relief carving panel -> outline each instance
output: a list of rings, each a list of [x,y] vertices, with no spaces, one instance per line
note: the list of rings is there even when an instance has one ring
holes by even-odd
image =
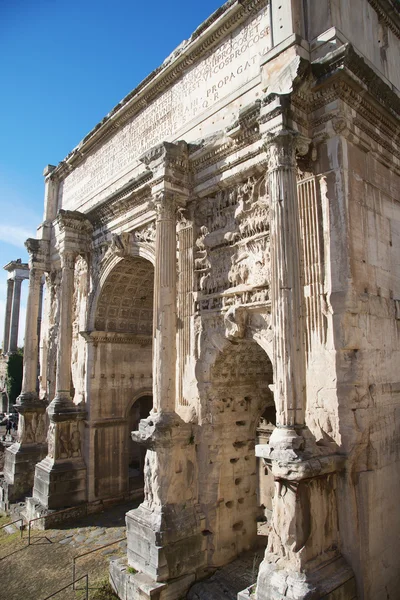
[[[213,196],[200,201],[200,205],[196,215],[197,227],[197,238],[195,244],[195,260],[196,288],[199,293],[198,307],[199,311],[228,308],[238,304],[244,305],[258,302],[265,303],[269,298],[269,284],[271,275],[269,245],[269,229],[270,215],[268,191],[264,177],[258,178],[252,177],[230,189],[220,191]]]

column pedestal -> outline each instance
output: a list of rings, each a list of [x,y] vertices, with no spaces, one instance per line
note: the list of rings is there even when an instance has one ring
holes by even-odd
[[[35,465],[46,456],[47,450],[46,437],[47,423],[44,402],[37,400],[21,406],[17,403],[16,407],[20,415],[19,420],[18,441],[8,448],[5,453],[4,476],[0,483],[0,509],[8,511],[12,503],[23,500],[26,495],[30,494],[33,486],[35,469]]]
[[[61,408],[50,405],[48,411],[50,422],[48,433],[48,452],[46,458],[36,465],[33,492],[33,500],[39,502],[42,507],[53,510],[77,505],[86,502],[86,466],[82,458],[81,443],[83,436],[83,420],[86,413],[79,408],[70,403],[68,410],[64,407],[62,411],[56,412]]]
[[[147,588],[161,593],[160,598],[181,597],[182,590],[186,591],[195,579],[194,573],[203,567],[205,563],[206,537],[201,534],[205,527],[204,517],[197,510],[195,500],[197,493],[195,467],[196,461],[193,428],[174,413],[151,414],[147,419],[140,422],[139,431],[131,433],[133,441],[146,445],[147,449],[145,464],[145,500],[138,508],[128,512],[126,517],[128,548],[128,564],[138,571],[138,576],[131,574],[131,586],[139,588],[144,576]],[[130,595],[129,598],[149,598],[154,596],[150,595]],[[160,583],[168,583],[160,589]],[[173,589],[176,596],[171,595]]]
[[[307,428],[301,432],[277,427],[268,444],[256,446],[256,456],[262,458],[266,467],[272,472],[275,482],[275,494],[273,500],[273,515],[268,538],[268,546],[259,570],[255,595],[256,600],[276,600],[282,598],[289,600],[355,600],[357,596],[354,574],[340,553],[336,494],[337,478],[344,468],[345,456],[327,453],[327,448],[318,447]]]

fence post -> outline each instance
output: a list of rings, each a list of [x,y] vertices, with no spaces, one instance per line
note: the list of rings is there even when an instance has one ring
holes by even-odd
[[[73,590],[75,590],[75,568],[76,570],[75,563],[75,556],[73,559]]]

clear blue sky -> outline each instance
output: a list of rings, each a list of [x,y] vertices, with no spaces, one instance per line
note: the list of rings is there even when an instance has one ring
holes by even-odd
[[[0,111],[1,117],[0,154],[0,302],[0,337],[2,341],[7,273],[1,267],[15,258],[28,259],[23,243],[27,237],[33,237],[43,215],[43,168],[48,164],[57,165],[108,112],[147,75],[155,68],[215,10],[222,4],[222,0],[153,0],[147,3],[140,0],[121,0],[114,2],[102,0],[0,0]],[[24,281],[19,338],[22,344],[27,285]]]

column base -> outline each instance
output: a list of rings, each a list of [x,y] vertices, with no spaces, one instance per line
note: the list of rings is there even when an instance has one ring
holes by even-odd
[[[294,572],[287,569],[280,569],[279,564],[273,561],[277,557],[271,556],[271,563],[266,556],[260,567],[255,594],[255,600],[357,600],[357,594],[355,578],[352,570],[341,557],[309,573]],[[240,598],[245,598],[242,591]]]
[[[140,572],[129,572],[129,568],[126,563],[126,559],[120,559],[110,562],[110,582],[116,594],[123,600],[182,600],[186,598],[187,591],[193,583],[195,579],[195,575],[187,575],[165,583],[156,582],[151,577]]]
[[[192,506],[177,505],[164,507],[161,512],[152,511],[142,505],[126,514],[127,536],[128,543],[127,550],[129,565],[138,571],[144,573],[156,582],[163,582],[194,573],[203,566],[206,541],[199,529],[199,520]]]
[[[20,500],[31,493],[34,481],[35,465],[46,456],[47,450],[46,445],[26,445],[15,443],[5,450],[4,476],[0,482],[0,509],[4,511],[8,511],[11,504]]]
[[[70,507],[81,504],[86,502],[87,498],[86,489],[86,466],[82,460],[67,460],[55,462],[48,456],[36,465],[33,492],[33,498],[41,504],[45,509],[58,509]]]

